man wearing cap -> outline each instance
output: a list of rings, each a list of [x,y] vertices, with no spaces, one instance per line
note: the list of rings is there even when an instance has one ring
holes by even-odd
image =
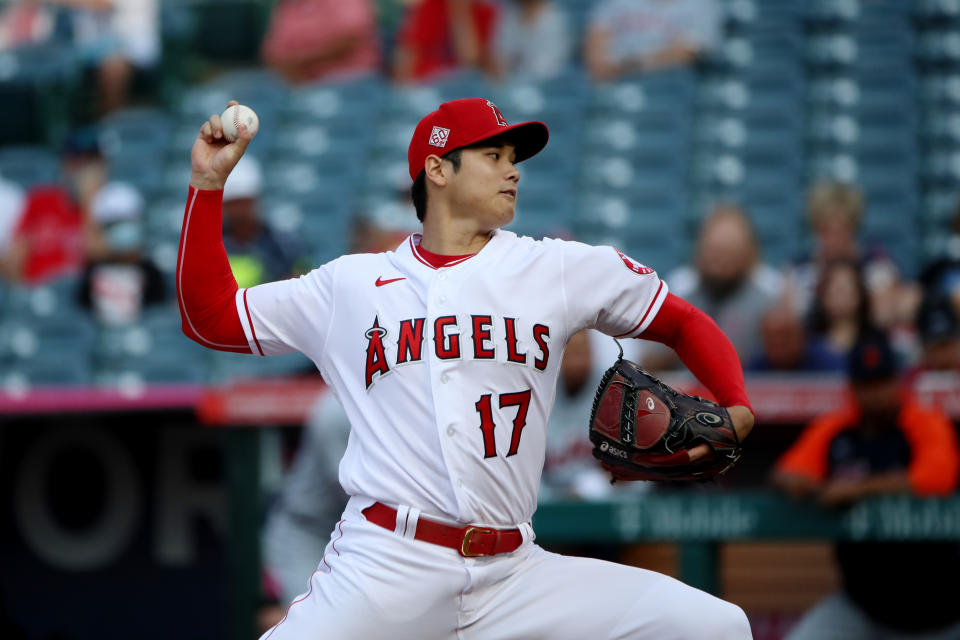
[[[96,231],[93,235],[97,240],[88,252],[88,262],[81,277],[78,295],[80,305],[89,308],[100,323],[113,326],[129,325],[137,320],[143,307],[164,302],[168,293],[162,275],[151,259],[143,253],[142,217],[145,204],[143,197],[136,188],[126,182],[110,182],[99,189],[91,202],[91,212]]]
[[[952,301],[946,296],[930,292],[925,297],[917,313],[917,326],[922,348],[919,367],[923,371],[958,371],[960,367],[960,325]]]
[[[814,419],[796,442],[777,462],[773,483],[796,498],[812,497],[828,508],[846,506],[869,496],[900,493],[921,496],[946,496],[957,490],[960,451],[952,422],[939,408],[921,405],[900,386],[896,358],[886,334],[869,332],[856,343],[847,360],[851,394],[847,406]],[[913,637],[935,639],[960,638],[960,617],[953,594],[928,577],[932,568],[951,576],[960,571],[960,547],[955,543],[860,543],[840,542],[835,548],[844,590],[814,607],[788,636],[789,640],[864,640]]]
[[[234,276],[240,286],[247,287],[292,276],[296,271],[300,252],[298,244],[294,239],[282,237],[261,219],[261,195],[263,187],[263,176],[259,162],[251,156],[245,156],[235,167],[225,185],[223,194],[224,242]]]
[[[513,219],[520,179],[516,164],[537,154],[547,144],[547,126],[536,121],[511,126],[493,102],[479,98],[446,102],[418,123],[408,150],[413,201],[423,228],[389,252],[340,257],[297,279],[238,289],[221,242],[221,204],[223,183],[252,138],[245,130],[235,143],[225,143],[217,115],[203,125],[192,152],[193,171],[183,225],[177,280],[184,333],[206,347],[265,356],[300,351],[312,359],[342,404],[352,427],[338,477],[350,499],[322,560],[285,616],[264,638],[376,638],[443,639],[542,638],[750,639],[747,616],[737,607],[666,576],[633,567],[549,553],[534,543],[532,520],[544,458],[547,425],[565,345],[579,331],[593,328],[612,336],[658,340],[675,348],[681,359],[729,412],[742,439],[754,425],[738,359],[729,341],[706,315],[669,293],[655,271],[613,248],[549,239],[538,241],[501,229]]]

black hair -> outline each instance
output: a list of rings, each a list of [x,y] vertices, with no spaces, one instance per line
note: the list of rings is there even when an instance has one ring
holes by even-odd
[[[422,223],[425,217],[427,201],[425,172],[423,169],[414,181],[410,193],[411,199],[415,208],[417,218]],[[458,148],[441,157],[450,161],[453,166],[454,172],[459,172],[461,166],[462,154],[462,148]]]
[[[872,329],[871,306],[870,294],[866,284],[861,263],[855,260],[837,259],[829,262],[823,266],[820,272],[810,315],[810,327],[815,334],[822,335],[830,329],[830,321],[823,303],[823,298],[830,280],[835,273],[843,269],[849,269],[853,272],[859,299],[856,312],[858,335],[862,336]]]

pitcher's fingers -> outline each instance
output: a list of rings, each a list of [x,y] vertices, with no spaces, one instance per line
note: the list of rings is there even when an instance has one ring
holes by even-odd
[[[209,120],[203,123],[201,128],[200,133],[204,140],[209,143],[213,141],[213,131],[212,126]]]
[[[239,103],[237,100],[230,100],[227,105],[227,107],[228,107],[240,104]]]
[[[216,139],[221,139],[223,135],[222,125],[220,117],[218,114],[212,114],[210,118],[210,122],[212,126],[213,130],[213,137]]]
[[[249,132],[248,128],[244,123],[238,126],[238,134],[236,139],[233,144],[237,146],[240,150],[242,154],[246,149],[253,137],[253,135]]]

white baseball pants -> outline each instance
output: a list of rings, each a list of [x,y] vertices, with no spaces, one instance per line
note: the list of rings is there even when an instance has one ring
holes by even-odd
[[[583,640],[622,639],[663,640],[743,640],[752,638],[748,620],[740,608],[669,577],[648,570],[592,559],[569,557],[547,552],[529,540],[513,553],[481,558],[464,558],[452,549],[412,539],[413,528],[398,516],[398,530],[393,532],[365,520],[360,512],[374,501],[352,498],[335,529],[317,571],[310,578],[308,591],[293,602],[284,620],[263,635],[260,640],[373,640],[377,639],[402,640]]]

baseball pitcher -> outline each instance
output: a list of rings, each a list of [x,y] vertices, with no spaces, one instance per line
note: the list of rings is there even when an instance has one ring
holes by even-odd
[[[351,431],[338,476],[350,499],[320,563],[283,620],[262,637],[274,640],[316,638],[441,640],[633,638],[655,640],[739,640],[752,637],[748,621],[740,608],[665,576],[635,567],[550,553],[535,544],[532,522],[561,355],[570,336],[589,327],[620,338],[640,338],[666,343],[713,394],[738,443],[754,426],[739,361],[730,343],[706,315],[671,294],[656,272],[613,248],[549,239],[538,241],[501,229],[513,219],[521,182],[516,164],[537,154],[548,142],[548,128],[539,121],[510,125],[494,103],[482,98],[446,102],[419,122],[407,151],[413,199],[423,229],[386,253],[342,256],[298,278],[238,290],[221,241],[221,189],[253,136],[243,128],[236,142],[226,142],[218,115],[204,123],[192,151],[192,176],[183,224],[176,278],[184,333],[208,348],[267,356],[299,351],[311,358],[350,416]],[[671,464],[691,464],[717,455],[708,440],[671,454]],[[624,424],[641,424],[644,402]],[[613,438],[608,420],[602,438]]]

